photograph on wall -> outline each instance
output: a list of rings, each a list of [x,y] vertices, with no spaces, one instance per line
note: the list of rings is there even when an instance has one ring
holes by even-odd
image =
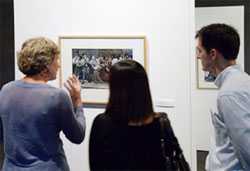
[[[61,61],[60,78],[59,82],[61,87],[68,77],[73,74],[80,80],[82,89],[81,93],[84,104],[106,104],[108,100],[109,94],[109,88],[108,86],[110,69],[112,65],[119,61],[124,60],[135,60],[144,66],[146,70],[146,56],[145,37],[143,36],[115,37],[117,36],[100,36],[96,37],[88,36],[63,36],[59,38],[59,42],[61,54]]]
[[[202,65],[200,60],[198,60],[197,63],[197,76],[198,84],[198,88],[203,89],[215,89],[217,88],[214,83],[214,82],[216,78],[213,74],[207,71],[203,71],[202,69]]]
[[[86,49],[80,48],[82,49],[76,48],[78,49],[72,49],[72,57],[73,73],[77,76],[81,83],[82,88],[103,89],[108,88],[108,84],[109,74],[111,66],[117,62],[122,60],[133,59],[133,53],[132,49]]]

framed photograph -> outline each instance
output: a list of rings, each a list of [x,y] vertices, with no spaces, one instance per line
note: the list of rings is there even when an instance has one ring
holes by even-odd
[[[214,23],[224,23],[233,26],[238,32],[240,36],[241,41],[240,42],[240,49],[236,63],[240,64],[244,71],[250,74],[250,58],[247,57],[250,55],[250,38],[249,40],[250,32],[250,1],[228,0],[195,0],[195,29],[198,30],[202,27],[209,24]],[[199,59],[197,62],[197,89],[216,89],[216,86],[214,84],[214,80],[213,76],[209,73],[202,71],[202,67]]]
[[[83,103],[88,104],[106,104],[108,100],[109,94],[108,79],[109,81],[109,72],[112,65],[118,61],[130,59],[135,60],[141,64],[146,68],[146,57],[145,36],[118,37],[114,36],[100,36],[96,37],[88,36],[63,36],[59,38],[59,44],[61,52],[61,59],[60,82],[60,86],[64,85],[63,84],[70,75],[75,74],[81,82]]]

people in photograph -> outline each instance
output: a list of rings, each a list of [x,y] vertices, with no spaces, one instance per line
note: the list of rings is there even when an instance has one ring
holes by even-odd
[[[98,67],[95,71],[94,69],[93,78],[93,82],[97,84],[98,83],[103,83],[103,81],[100,76],[100,74],[101,68]]]
[[[99,70],[99,76],[103,83],[104,82],[108,82],[110,69],[112,64],[112,60],[111,56],[108,56],[104,57],[102,62],[100,66],[101,66]]]
[[[250,78],[248,74],[246,74],[236,62],[240,45],[240,38],[238,33],[235,28],[226,24],[212,24],[205,26],[198,31],[196,35],[197,41],[197,58],[201,60],[203,70],[209,72],[216,77],[215,84],[219,89],[217,100],[217,109],[211,114],[214,131],[214,135],[206,165],[206,169],[209,171],[233,171],[250,170],[250,150],[249,146],[250,142]]]
[[[92,80],[92,82],[96,83],[100,83],[103,82],[100,77],[99,75],[100,73],[100,66],[98,62],[100,61],[93,55],[93,56],[89,58],[91,58],[89,63],[93,69]]]
[[[2,171],[39,171],[43,170],[50,171],[70,171],[63,148],[63,144],[59,135],[62,131],[67,139],[74,143],[79,144],[83,141],[85,134],[85,118],[83,112],[80,93],[81,89],[79,80],[74,75],[68,79],[65,85],[69,93],[64,90],[48,85],[47,82],[56,79],[57,73],[59,66],[59,50],[57,45],[52,41],[46,38],[41,37],[29,39],[24,42],[18,56],[18,68],[25,75],[20,80],[12,81],[3,86],[0,95],[0,129],[0,139],[4,146],[4,150],[5,156]]]
[[[82,66],[84,65],[84,61],[82,57],[78,56],[75,56],[73,59],[72,64],[73,62],[73,73],[78,77],[76,78],[80,79],[81,75]]]
[[[73,57],[72,61],[73,67],[73,73],[78,73],[75,75],[78,75],[79,71],[78,70],[78,66],[77,66],[80,60],[80,56],[77,54],[76,53]]]
[[[98,66],[96,65],[98,65],[96,57],[93,55],[90,57],[89,65],[90,64],[94,70],[96,70]]]
[[[79,61],[78,61],[76,73],[73,73],[76,75],[80,81],[86,80],[87,76],[88,73],[86,67],[85,69],[86,59],[83,57],[81,57]]]
[[[93,67],[94,71],[93,69],[92,81],[97,84],[99,83],[103,83],[104,82],[101,78],[100,75],[100,71],[101,72],[103,65],[104,67],[103,58],[102,56],[97,57],[99,58],[95,58],[94,62],[91,63],[94,63],[94,69]]]
[[[125,60],[116,63],[111,67],[109,80],[110,94],[107,106],[105,111],[103,114],[99,114],[94,120],[90,134],[89,149],[89,153],[90,167],[91,171],[100,170],[166,170],[165,165],[165,159],[162,154],[161,143],[161,132],[159,118],[161,114],[154,112],[152,102],[150,90],[147,75],[142,65],[135,61],[131,60]]]
[[[207,82],[214,82],[216,78],[211,72],[204,71],[204,80]]]
[[[112,65],[113,65],[118,62],[118,58],[114,57],[112,60]]]

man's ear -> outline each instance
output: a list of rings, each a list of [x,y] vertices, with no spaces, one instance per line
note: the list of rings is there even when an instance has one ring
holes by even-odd
[[[215,60],[216,59],[218,55],[218,51],[215,49],[211,49],[209,53],[209,55],[210,55],[212,60]]]

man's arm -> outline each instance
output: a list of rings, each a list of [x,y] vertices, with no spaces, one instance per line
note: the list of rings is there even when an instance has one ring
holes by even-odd
[[[237,155],[242,157],[249,166],[250,164],[250,147],[249,149],[250,141],[250,99],[246,99],[240,95],[223,95],[218,97],[218,105],[219,113],[221,113],[227,129],[228,129],[228,133],[231,139],[232,143],[236,150]]]

